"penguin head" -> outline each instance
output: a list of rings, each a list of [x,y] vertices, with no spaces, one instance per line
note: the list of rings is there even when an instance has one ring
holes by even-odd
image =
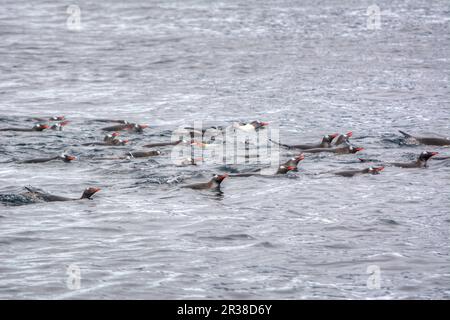
[[[52,116],[54,117],[50,117],[49,120],[52,121],[61,121],[65,120],[65,116]]]
[[[33,130],[38,131],[42,131],[49,128],[49,125],[45,124],[36,124],[33,128]]]
[[[212,181],[220,185],[224,179],[228,177],[228,174],[221,175],[217,175],[217,174],[213,176]]]
[[[267,122],[263,122],[256,120],[250,123],[255,129],[259,129],[259,128],[267,126],[268,124]]]
[[[60,157],[60,159],[64,161],[65,162],[70,162],[77,159],[76,158],[76,157],[71,155],[63,154]]]
[[[432,157],[439,154],[438,152],[433,152],[426,151],[422,152],[419,156],[419,161],[426,161],[430,159]]]
[[[62,122],[53,124],[50,128],[50,129],[55,130],[62,131],[64,126],[65,126],[70,122],[68,121],[64,121]]]
[[[92,196],[96,193],[102,189],[95,187],[90,187],[86,189],[85,189],[82,195],[81,199],[91,199]]]
[[[350,153],[354,153],[364,150],[364,148],[360,147],[356,147],[351,146],[347,147],[349,148]]]
[[[132,124],[127,124],[127,129],[135,132],[142,133],[144,128],[145,129],[149,126],[144,124],[140,124],[130,123]]]
[[[138,132],[143,132],[143,129],[147,128],[149,126],[145,124],[136,124],[134,125],[135,127],[135,131]]]
[[[380,166],[382,167],[369,167],[367,170],[366,168],[367,172],[367,173],[372,174],[379,174],[383,169],[384,171],[384,166]]]
[[[322,140],[323,143],[331,143],[333,140],[334,139],[339,135],[338,133],[334,133],[334,134],[325,135]]]
[[[277,174],[285,174],[289,172],[290,171],[297,171],[298,169],[296,165],[289,165],[283,164],[285,165],[280,165],[278,169]]]

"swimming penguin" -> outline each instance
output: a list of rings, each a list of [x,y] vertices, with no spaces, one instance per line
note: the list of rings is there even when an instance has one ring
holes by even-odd
[[[377,159],[363,158],[358,158],[359,161],[363,163],[368,162],[381,162],[381,161]]]
[[[223,181],[227,176],[228,178],[228,174],[223,174],[225,175],[214,175],[212,179],[210,181],[202,183],[198,183],[189,185],[182,186],[182,188],[189,188],[197,190],[212,189],[220,189],[220,186]]]
[[[450,146],[450,139],[448,138],[429,137],[425,137],[413,136],[409,134],[399,130],[399,132],[407,138],[418,142],[418,143],[426,145],[441,146]]]
[[[303,149],[324,148],[329,148],[331,147],[331,143],[335,137],[336,138],[338,136],[337,132],[336,134],[332,134],[323,136],[321,143],[315,144],[305,144],[291,145],[281,144],[270,139],[268,140],[272,142],[288,149]]]
[[[55,160],[60,160],[64,162],[69,163],[77,158],[74,156],[63,154],[58,156],[47,158],[41,158],[26,160],[19,162],[20,163],[26,164],[31,163],[43,163]]]
[[[349,170],[334,172],[335,175],[338,175],[346,177],[352,177],[357,175],[368,174],[374,174],[372,175],[379,174],[383,169],[384,171],[384,167],[382,166],[380,167],[371,167],[360,170]]]
[[[142,124],[129,123],[125,124],[121,124],[109,127],[102,128],[103,131],[116,131],[129,130],[127,131],[133,132],[142,133],[144,129],[148,127],[148,125]]]
[[[93,119],[95,120],[90,120],[95,122],[110,123],[114,123],[125,124],[129,124],[129,122],[125,120],[118,120],[102,119]]]
[[[269,123],[265,122],[257,121],[253,121],[249,123],[235,123],[233,124],[233,128],[248,132],[254,131],[269,125]]]
[[[180,140],[184,141],[183,137],[189,136],[192,141],[195,139],[201,140],[204,142],[210,143],[216,141],[216,137],[221,136],[224,131],[224,127],[220,126],[212,126],[207,128],[201,128],[185,127],[182,129],[175,130],[172,134],[177,134],[180,136]]]
[[[183,158],[175,160],[173,162],[176,166],[183,167],[181,166],[197,165],[197,164],[196,160],[201,161],[204,159],[202,158],[197,158],[185,157],[187,158]]]
[[[268,177],[282,174],[286,174],[291,171],[297,171],[298,169],[298,163],[303,160],[304,160],[304,156],[305,155],[301,154],[298,156],[294,157],[290,159],[286,162],[280,165],[277,170],[274,174],[267,174],[262,172],[262,170],[255,172],[242,173],[232,174],[228,175],[231,177],[244,177],[259,176],[263,176]]]
[[[31,132],[36,131],[40,132],[44,130],[49,128],[50,127],[46,124],[37,124],[31,128],[4,128],[0,129],[0,131],[7,131],[24,132]]]
[[[34,121],[44,122],[49,121],[63,121],[65,120],[65,116],[53,116],[49,117],[39,118],[38,117],[31,119]]]
[[[318,148],[303,150],[304,153],[315,153],[326,152],[340,154],[353,154],[360,151],[364,150],[364,148],[358,147],[354,147],[350,145],[346,145],[342,147],[328,148]]]
[[[349,138],[353,136],[353,132],[351,131],[350,131],[345,134],[342,134],[338,135],[335,141],[335,146],[338,146],[345,143],[349,144]]]
[[[427,161],[432,157],[439,154],[438,152],[434,152],[424,151],[418,157],[416,161],[407,163],[389,163],[389,164],[397,167],[406,168],[423,168],[427,167]]]
[[[221,126],[210,126],[212,127],[205,128],[201,128],[185,127],[184,129],[188,131],[191,135],[196,135],[201,136],[205,135],[206,132],[217,134],[223,131],[224,128]]]
[[[145,151],[129,152],[128,155],[132,158],[139,158],[155,156],[161,155],[161,152],[157,150],[155,151]]]
[[[130,141],[128,140],[114,139],[107,142],[98,142],[84,143],[80,145],[87,146],[123,146],[125,145]]]
[[[184,140],[180,140],[172,142],[168,142],[154,143],[145,145],[142,147],[151,148],[155,147],[170,146],[177,145],[183,142],[186,143],[186,141]]]
[[[118,132],[114,132],[111,134],[106,134],[103,140],[103,142],[98,142],[84,143],[81,145],[86,146],[121,146],[125,145],[130,141],[128,140],[122,140],[118,138],[119,134]]]
[[[153,151],[145,151],[129,152],[126,154],[122,156],[114,157],[110,157],[94,158],[91,160],[122,160],[127,159],[142,158],[156,156],[161,155],[161,152],[156,150],[151,150]]]
[[[64,126],[65,126],[70,122],[68,121],[62,121],[64,122],[56,123],[50,126],[50,129],[53,130],[58,131],[62,131]]]
[[[281,164],[283,165],[280,165],[275,173],[269,174],[263,173],[262,170],[255,172],[240,173],[232,174],[228,175],[231,177],[249,177],[256,176],[269,177],[273,177],[277,175],[281,175],[286,174],[291,171],[297,171],[297,169],[298,169],[296,165],[287,165]]]
[[[42,190],[36,188],[30,187],[24,187],[28,192],[21,194],[25,197],[33,201],[57,202],[58,201],[72,201],[86,199],[92,200],[92,196],[96,193],[102,189],[94,187],[90,187],[84,190],[84,191],[80,198],[69,198],[53,195],[50,194]]]

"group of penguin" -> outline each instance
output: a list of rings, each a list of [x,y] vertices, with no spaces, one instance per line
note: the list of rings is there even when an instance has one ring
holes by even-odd
[[[319,153],[354,154],[365,149],[351,145],[349,139],[353,136],[352,131],[345,134],[336,133],[325,135],[319,143],[289,145],[270,140],[269,141],[284,149],[291,150],[299,150],[303,152],[280,165],[274,175],[286,174],[291,171],[297,171],[299,162],[305,159],[305,154]],[[129,141],[120,139],[120,131],[127,131],[131,133],[141,133],[149,126],[142,124],[131,123],[125,120],[96,119],[92,121],[116,124],[101,129],[106,133],[102,141],[96,141],[83,143],[84,146],[125,146]],[[423,151],[415,161],[403,163],[391,162],[376,166],[371,166],[361,170],[348,170],[332,172],[336,175],[347,177],[366,174],[379,174],[388,165],[404,168],[422,168],[427,167],[427,161],[432,157],[442,160],[450,158],[450,156],[436,157],[439,152]],[[26,187],[26,192],[19,195],[28,201],[25,203],[64,201],[91,199],[94,194],[101,189],[93,186],[85,189],[80,198],[69,198],[53,195],[39,189],[31,187]],[[69,123],[64,116],[41,118],[32,118],[33,121],[40,121],[31,128],[19,128],[15,127],[5,128],[0,128],[0,132],[10,131],[15,132],[41,132],[45,130],[53,130],[62,131]],[[185,185],[181,187],[199,190],[206,189],[220,190],[220,185],[226,177],[245,177],[261,175],[260,171],[253,172],[215,175],[207,182]],[[190,127],[185,127],[191,137],[190,141],[182,140],[167,142],[147,144],[142,147],[151,148],[186,144],[203,148],[208,144],[197,141],[194,137],[203,137],[207,129],[197,130]],[[405,138],[417,144],[436,146],[450,146],[450,138],[428,137],[415,136],[399,131]],[[98,160],[107,160],[139,158],[157,156],[162,153],[158,150],[133,151],[117,157],[94,158]],[[259,130],[268,126],[268,122],[256,121],[246,123],[234,123],[232,128],[248,132]],[[20,163],[40,163],[58,160],[69,162],[76,160],[75,156],[63,154],[54,157],[31,159],[20,161]],[[195,159],[188,158],[180,164],[185,165],[196,165]],[[358,158],[362,162],[376,162],[377,160]],[[208,129],[222,131],[223,127],[212,127]]]

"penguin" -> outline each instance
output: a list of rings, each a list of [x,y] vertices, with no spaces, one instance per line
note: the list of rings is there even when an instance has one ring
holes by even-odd
[[[179,167],[193,165],[197,166],[196,160],[202,161],[204,159],[202,158],[195,158],[187,157],[185,158],[184,158],[176,160],[173,161],[174,164]]]
[[[321,148],[307,149],[302,151],[305,153],[315,153],[326,152],[338,154],[353,154],[358,152],[364,150],[364,148],[358,147],[354,147],[350,145],[346,145],[342,147],[326,148]]]
[[[361,163],[372,162],[381,162],[381,161],[377,159],[363,158],[358,158],[358,159]]]
[[[177,134],[180,135],[180,140],[182,140],[181,137],[184,136],[189,135],[191,140],[194,140],[195,138],[200,139],[204,142],[211,143],[215,141],[216,141],[216,137],[222,135],[224,131],[224,127],[220,126],[210,126],[212,127],[205,128],[201,128],[185,127],[182,129],[174,131],[173,134]]]
[[[323,136],[321,143],[315,144],[305,144],[293,145],[281,144],[270,139],[268,140],[271,141],[271,142],[286,148],[289,149],[303,149],[324,148],[329,148],[331,147],[331,143],[335,137],[336,138],[338,136],[337,132],[336,134],[332,134]]]
[[[168,146],[172,146],[177,145],[181,143],[186,143],[186,141],[184,140],[176,140],[178,141],[170,142],[153,143],[145,145],[142,147],[149,148],[157,147]]]
[[[210,181],[202,183],[198,183],[189,185],[182,186],[181,188],[188,188],[197,190],[201,190],[212,189],[219,190],[220,186],[224,179],[228,177],[228,173],[223,175],[214,175],[212,179]]]
[[[350,131],[345,134],[339,134],[335,140],[335,146],[338,146],[342,144],[349,144],[349,138],[353,136],[353,132],[351,131]]]
[[[65,116],[50,116],[52,117],[47,117],[41,118],[43,117],[37,117],[31,119],[34,121],[42,122],[51,121],[63,121],[65,120]]]
[[[217,134],[223,131],[225,129],[221,126],[212,126],[207,128],[202,128],[184,127],[184,129],[191,135],[204,136],[206,132],[209,132]]]
[[[58,131],[62,131],[64,127],[65,126],[70,122],[68,121],[62,121],[64,122],[56,123],[50,126],[50,129],[53,130]]]
[[[80,145],[87,146],[123,146],[125,145],[130,141],[128,140],[114,139],[107,142],[98,142],[84,143]]]
[[[124,140],[118,139],[119,133],[117,132],[113,132],[115,133],[105,135],[103,142],[96,142],[84,143],[81,145],[86,146],[122,146],[126,145],[129,141],[130,140]]]
[[[74,156],[63,154],[58,156],[47,158],[41,158],[26,160],[18,162],[23,164],[38,163],[43,163],[55,160],[60,160],[64,162],[69,163],[77,158]]]
[[[156,150],[157,151],[145,151],[129,152],[127,156],[129,156],[132,158],[139,158],[155,156],[161,155],[161,152]]]
[[[368,174],[374,174],[372,175],[379,174],[383,169],[384,171],[384,167],[382,166],[378,167],[371,167],[360,170],[349,170],[334,172],[335,176],[336,175],[347,177],[352,177],[357,175]]]
[[[49,128],[50,127],[46,124],[37,124],[31,128],[4,128],[0,129],[0,131],[7,131],[24,132],[32,132],[34,131],[41,132],[44,130]]]
[[[257,121],[253,121],[249,123],[235,123],[233,124],[233,128],[241,130],[247,132],[251,132],[265,127],[269,125],[269,123],[265,122]]]
[[[122,156],[114,157],[110,157],[94,158],[91,160],[122,160],[127,159],[142,158],[156,156],[161,155],[161,152],[156,150],[151,150],[153,151],[145,151],[129,152],[126,154]]]
[[[94,119],[90,121],[105,123],[112,123],[125,124],[129,124],[129,122],[125,120],[119,120],[103,119]]]
[[[232,174],[228,175],[231,177],[244,177],[259,176],[263,176],[267,177],[279,175],[286,174],[291,171],[298,171],[298,163],[303,160],[304,160],[304,156],[305,155],[301,154],[298,156],[294,157],[290,159],[286,162],[280,165],[277,170],[274,174],[262,174],[261,170],[257,172],[242,173]]]
[[[410,139],[416,141],[421,144],[427,145],[438,146],[450,146],[450,139],[448,138],[428,137],[424,137],[414,136],[399,130],[399,131],[405,138]]]
[[[121,124],[113,126],[102,128],[103,131],[118,131],[127,130],[131,132],[142,133],[144,129],[148,127],[148,125],[143,124],[127,123],[125,124]]]
[[[92,187],[85,189],[80,198],[69,198],[53,195],[50,194],[42,190],[36,188],[30,187],[24,187],[28,191],[21,195],[35,202],[40,201],[48,202],[71,201],[87,199],[92,200],[93,195],[101,190],[100,188]]]
[[[434,152],[424,151],[418,157],[416,161],[407,163],[389,163],[389,164],[397,167],[406,168],[426,168],[427,166],[427,161],[432,157],[439,154],[438,152]]]

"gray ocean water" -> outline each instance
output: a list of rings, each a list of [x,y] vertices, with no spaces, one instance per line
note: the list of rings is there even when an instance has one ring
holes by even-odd
[[[71,122],[63,132],[22,133],[0,132],[0,194],[19,193],[29,184],[55,194],[76,197],[89,185],[102,188],[93,200],[13,206],[0,205],[0,298],[49,299],[322,299],[446,299],[450,298],[449,193],[450,161],[431,160],[428,168],[410,170],[388,167],[379,175],[347,178],[317,173],[345,168],[365,168],[356,157],[409,161],[426,149],[450,156],[449,148],[404,144],[398,131],[449,136],[450,9],[448,1],[375,1],[381,10],[379,28],[368,28],[367,9],[373,1],[209,1],[205,0],[177,1],[50,1],[1,0],[0,11],[0,128],[12,126],[31,127],[33,116],[65,115]],[[324,134],[353,131],[352,143],[366,149],[356,155],[308,155],[295,174],[273,178],[257,177],[224,180],[221,196],[178,187],[190,182],[208,180],[212,174],[224,172],[224,166],[210,164],[182,167],[172,165],[167,154],[147,159],[94,162],[89,157],[121,154],[151,142],[168,141],[171,130],[198,121],[223,125],[256,119],[266,121],[280,130],[280,140],[286,143],[316,142]],[[149,124],[143,135],[122,133],[131,145],[117,148],[80,147],[80,143],[102,139],[101,124],[87,121],[98,118],[114,118]],[[72,163],[18,164],[19,160],[58,154],[66,150],[79,158]],[[80,30],[69,30],[67,8],[74,3],[81,8]],[[80,271],[81,279],[74,287],[67,266]],[[370,285],[374,275],[379,286]],[[293,155],[285,152],[281,160]]]

